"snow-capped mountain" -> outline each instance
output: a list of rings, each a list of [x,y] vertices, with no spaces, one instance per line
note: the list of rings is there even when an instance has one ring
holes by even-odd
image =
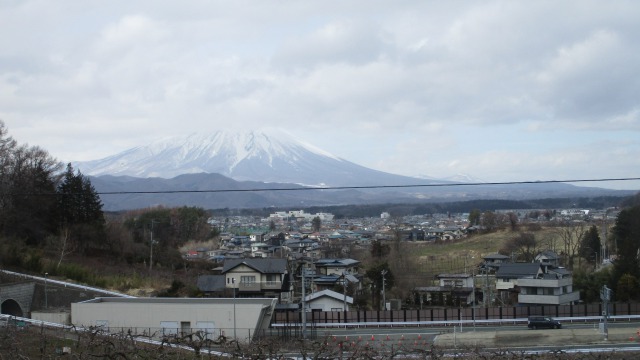
[[[436,181],[446,181],[456,183],[485,183],[486,181],[468,174],[457,174],[449,176],[442,178],[438,178],[427,175],[421,175],[416,175],[417,178]]]
[[[212,208],[256,208],[276,206],[299,206],[383,203],[425,201],[446,201],[478,199],[506,199],[565,196],[580,193],[594,194],[593,190],[564,184],[527,184],[519,186],[441,186],[454,183],[478,183],[471,177],[458,177],[447,180],[400,176],[366,168],[299,141],[284,132],[263,130],[240,133],[220,131],[209,134],[196,134],[184,137],[166,138],[145,146],[136,147],[103,159],[86,162],[77,162],[73,166],[92,178],[92,183],[100,193],[106,210],[144,208],[155,205],[179,206],[184,205]],[[355,189],[298,191],[301,185],[316,187],[385,187],[381,189]]]
[[[309,186],[344,186],[424,184],[430,181],[386,173],[367,168],[337,157],[312,145],[301,142],[288,133],[278,130],[263,130],[259,131],[237,132],[218,131],[208,134],[194,134],[184,137],[165,138],[145,146],[136,147],[103,159],[85,162],[80,162],[73,164],[85,174],[93,176],[110,175],[124,175],[142,178],[154,177],[171,178],[185,174],[208,173],[217,173],[238,181],[250,181],[273,182],[299,184]]]

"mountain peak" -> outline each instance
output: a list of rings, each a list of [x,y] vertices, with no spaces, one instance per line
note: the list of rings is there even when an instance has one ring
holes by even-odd
[[[259,130],[242,132],[221,130],[210,133],[195,133],[189,135],[163,138],[144,146],[136,147],[102,159],[74,163],[85,174],[93,176],[110,175],[124,175],[138,177],[151,177],[172,178],[181,174],[198,173],[218,173],[237,180],[251,180],[267,182],[289,182],[311,185],[324,185],[326,182],[316,180],[331,174],[330,170],[323,176],[317,176],[315,168],[322,164],[343,167],[346,161],[324,150],[299,140],[285,131],[273,128],[266,128]]]

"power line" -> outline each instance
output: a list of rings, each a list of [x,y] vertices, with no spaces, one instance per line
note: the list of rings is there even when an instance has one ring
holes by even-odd
[[[169,190],[147,191],[126,191],[96,192],[101,195],[115,195],[138,194],[163,194],[196,193],[219,193],[242,192],[291,191],[331,190],[364,189],[412,188],[437,187],[481,186],[494,185],[512,185],[535,184],[562,183],[602,182],[615,181],[627,181],[640,180],[640,177],[632,178],[612,178],[590,179],[554,180],[528,181],[494,182],[468,183],[448,183],[426,184],[392,185],[349,186],[311,187],[281,188],[267,188],[261,189],[257,188],[243,189],[220,189],[198,190]]]
[[[611,178],[589,179],[553,180],[521,181],[497,182],[461,183],[410,184],[406,185],[379,185],[357,186],[339,186],[317,187],[300,187],[270,188],[229,189],[186,190],[166,190],[144,191],[97,191],[96,194],[101,195],[119,195],[142,194],[172,194],[195,193],[223,193],[246,192],[296,191],[338,190],[361,189],[380,189],[403,188],[453,187],[472,186],[509,185],[539,184],[560,183],[608,182],[613,181],[635,181],[640,180],[640,177],[632,177],[630,178]],[[0,193],[1,196],[9,195],[32,196],[62,196],[62,194],[54,193]],[[75,194],[65,194],[69,196]]]

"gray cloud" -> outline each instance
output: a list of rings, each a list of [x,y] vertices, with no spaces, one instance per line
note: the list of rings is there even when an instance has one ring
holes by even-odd
[[[487,179],[527,176],[527,164],[540,164],[533,174],[544,174],[545,165],[562,150],[563,157],[579,163],[595,147],[618,142],[623,145],[597,149],[613,163],[601,172],[612,173],[619,168],[638,169],[640,164],[623,150],[637,149],[640,126],[640,47],[635,39],[640,31],[640,6],[634,1],[545,1],[529,2],[491,1],[476,3],[417,1],[290,2],[268,1],[188,1],[179,5],[169,2],[115,1],[99,5],[73,0],[42,2],[36,0],[0,4],[0,71],[0,116],[19,140],[41,145],[65,160],[85,160],[104,156],[171,134],[213,130],[226,127],[247,128],[278,126],[306,137],[308,141],[364,165],[405,174],[447,175],[466,172]],[[553,178],[564,168],[580,174],[580,167],[566,161],[546,173]],[[556,150],[523,149],[516,144],[536,143]],[[493,139],[488,146],[481,137]]]

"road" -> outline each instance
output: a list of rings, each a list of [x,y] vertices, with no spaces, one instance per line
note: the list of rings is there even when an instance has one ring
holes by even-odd
[[[316,341],[325,341],[329,344],[334,343],[338,346],[354,346],[361,345],[379,347],[401,346],[409,349],[424,348],[434,345],[452,350],[472,346],[479,346],[489,350],[505,350],[533,352],[544,351],[582,351],[591,352],[612,350],[621,351],[622,349],[640,351],[640,321],[609,323],[609,334],[612,334],[609,341],[604,341],[604,336],[598,332],[598,323],[565,323],[562,330],[531,330],[522,325],[476,326],[462,327],[462,333],[459,326],[421,327],[348,328],[317,329]]]

